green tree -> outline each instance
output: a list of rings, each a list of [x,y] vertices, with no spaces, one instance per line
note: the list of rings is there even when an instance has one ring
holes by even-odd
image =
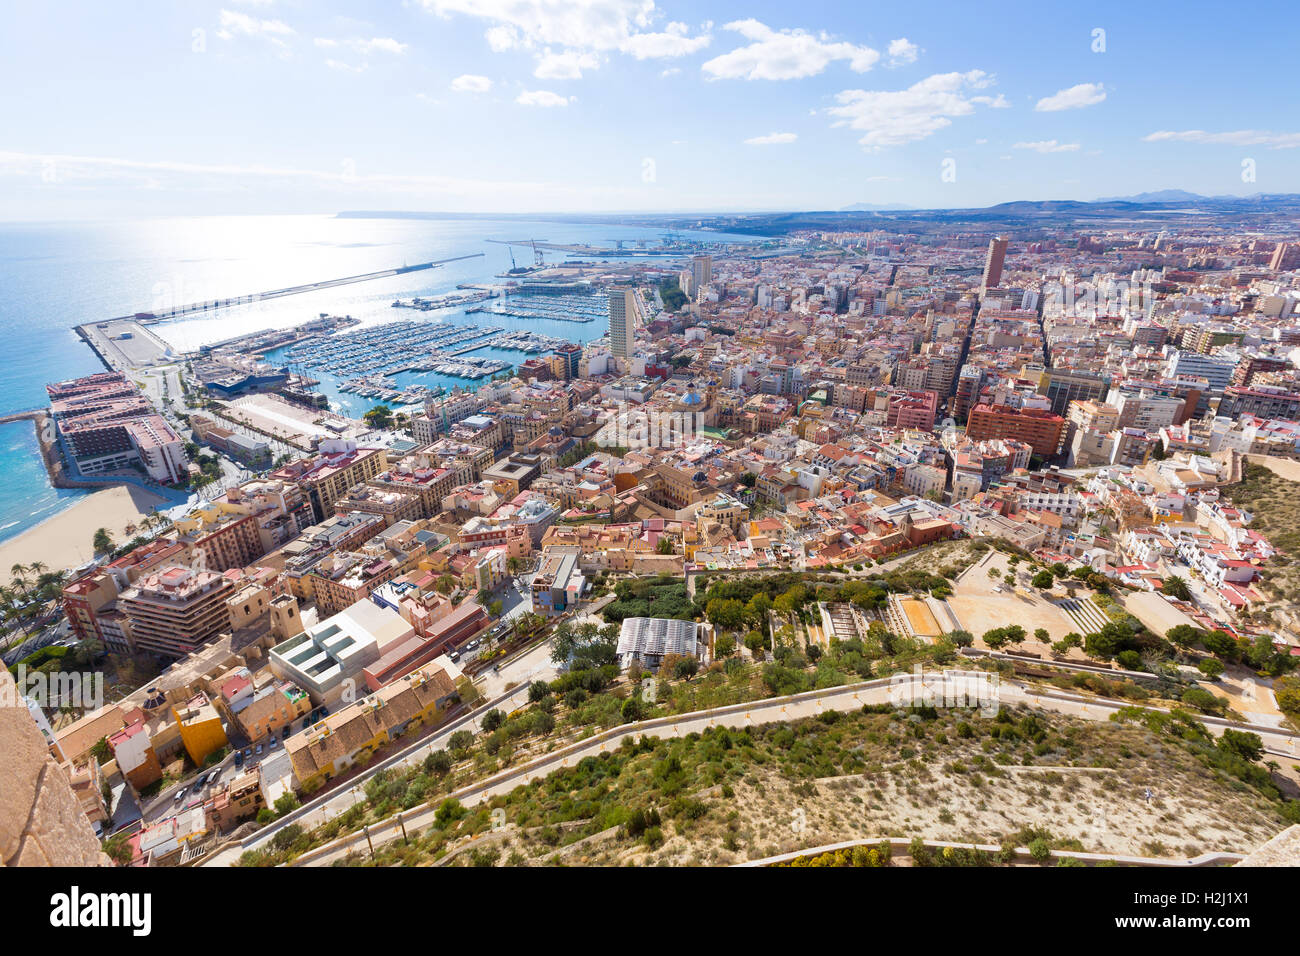
[[[1241,649],[1237,641],[1229,634],[1219,629],[1214,629],[1203,636],[1202,642],[1207,650],[1229,663],[1237,663],[1241,658]]]
[[[1252,762],[1260,760],[1263,755],[1263,749],[1262,740],[1257,734],[1225,729],[1217,744],[1220,750],[1235,755]]]
[[[102,843],[102,848],[105,854],[119,866],[128,866],[133,858],[133,853],[127,835],[123,833],[119,833],[105,839]]]
[[[984,643],[990,648],[996,650],[1000,649],[1009,643],[1009,638],[1006,628],[997,628],[988,630],[984,633],[983,638]]]
[[[392,411],[388,406],[380,404],[373,407],[368,411],[364,413],[363,417],[367,424],[376,429],[386,429],[392,426],[393,420]]]
[[[435,813],[435,826],[440,829],[447,829],[449,825],[461,819],[467,812],[457,799],[449,798],[441,803]]]
[[[1047,570],[1042,570],[1035,574],[1031,581],[1031,585],[1036,588],[1042,590],[1050,590],[1053,586],[1055,582],[1055,578],[1051,571]]]
[[[708,620],[720,629],[731,630],[737,630],[743,625],[745,618],[745,606],[737,599],[714,598],[707,603],[705,614]]]
[[[1210,657],[1202,658],[1197,664],[1197,669],[1210,680],[1216,680],[1225,671],[1225,665],[1216,658]]]
[[[291,812],[299,807],[300,803],[296,795],[291,792],[286,792],[277,798],[274,803],[274,807],[275,811],[278,816],[283,816]]]
[[[92,544],[95,553],[100,554],[111,553],[115,547],[112,537],[106,528],[101,527],[94,532]]]
[[[1171,642],[1183,648],[1190,648],[1195,646],[1201,639],[1203,633],[1200,629],[1188,624],[1181,624],[1167,630],[1165,637]]]
[[[1182,576],[1172,575],[1163,581],[1161,588],[1163,594],[1174,597],[1180,600],[1188,601],[1192,600],[1192,592],[1188,583]]]

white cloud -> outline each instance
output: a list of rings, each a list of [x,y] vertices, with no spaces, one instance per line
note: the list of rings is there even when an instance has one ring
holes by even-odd
[[[550,91],[544,90],[529,91],[524,89],[516,99],[516,103],[527,106],[552,107],[561,107],[566,106],[577,98],[571,97],[565,97]]]
[[[493,45],[493,50],[547,45],[596,50],[616,50],[634,33],[651,26],[655,9],[654,0],[514,0],[419,0],[423,7],[442,17],[461,14],[489,21],[493,24],[491,31],[499,44],[509,40],[509,45]]]
[[[367,38],[354,37],[346,42],[355,50],[365,56],[376,52],[388,53],[398,55],[404,54],[408,48],[407,44],[402,43],[391,37],[381,37]]]
[[[661,77],[666,78],[681,73],[681,69],[677,67],[671,67],[662,71],[660,75]]]
[[[1147,142],[1162,142],[1166,141],[1187,142],[1202,144],[1244,146],[1261,145],[1276,149],[1296,148],[1300,146],[1300,133],[1279,133],[1257,130],[1241,130],[1213,133],[1201,130],[1171,131],[1166,130],[1151,133],[1142,139]]]
[[[1102,83],[1081,83],[1059,91],[1054,95],[1040,99],[1035,106],[1035,111],[1058,111],[1088,107],[1103,102],[1107,96]]]
[[[678,22],[669,22],[663,32],[633,34],[619,48],[624,52],[630,54],[639,60],[657,58],[681,57],[706,48],[712,40],[711,34],[705,32],[692,38],[688,36],[689,29],[686,24]]]
[[[510,26],[494,26],[485,31],[485,37],[491,50],[498,53],[506,51],[522,45],[522,41],[518,30]]]
[[[1080,149],[1080,143],[1060,143],[1055,139],[1041,141],[1021,142],[1014,143],[1012,148],[1032,150],[1041,153],[1073,152]]]
[[[260,37],[281,46],[285,45],[282,38],[294,35],[295,31],[287,24],[280,20],[267,20],[259,19],[243,13],[222,9],[220,15],[218,37],[228,40],[238,35]]]
[[[330,68],[342,72],[346,72],[359,73],[364,72],[367,67],[364,63],[357,65],[353,65],[346,62],[331,58],[325,61],[325,65]]]
[[[889,57],[888,66],[895,67],[910,64],[916,61],[921,51],[919,46],[904,38],[899,38],[890,42],[887,50]]]
[[[786,132],[774,132],[766,135],[754,137],[744,140],[744,144],[753,146],[766,145],[773,145],[794,143],[797,139],[797,134]]]
[[[491,79],[485,76],[465,74],[454,78],[450,85],[452,91],[466,93],[484,93],[490,91],[493,84]]]
[[[373,53],[388,53],[396,55],[402,55],[408,50],[408,45],[387,37],[377,37],[373,38],[353,37],[341,40],[333,38],[318,37],[313,40],[315,46],[322,49],[336,49],[344,45],[363,56],[367,56]]]
[[[580,79],[585,71],[599,68],[608,53],[623,52],[639,60],[680,57],[705,48],[711,41],[711,23],[704,24],[699,35],[692,37],[686,23],[668,22],[660,32],[650,30],[658,15],[654,0],[418,0],[423,7],[444,19],[458,14],[476,18],[489,23],[484,35],[492,52],[500,53],[516,49],[536,52],[535,77],[554,80]]]
[[[832,42],[826,33],[815,35],[801,29],[775,30],[752,18],[725,24],[723,29],[737,33],[753,42],[705,62],[701,68],[715,78],[732,78],[780,80],[809,77],[823,72],[830,63],[843,60],[856,72],[867,72],[880,60],[880,53],[874,49],[845,42]]]
[[[556,52],[547,47],[538,58],[534,76],[544,79],[580,79],[583,71],[598,69],[601,64],[601,58],[597,53],[568,50]]]
[[[829,107],[826,112],[837,119],[833,126],[844,126],[864,132],[858,143],[870,149],[902,145],[928,137],[950,125],[952,117],[966,116],[975,112],[978,105],[997,108],[1006,106],[1004,97],[972,96],[967,91],[986,88],[994,78],[980,69],[962,73],[935,74],[899,91],[844,90],[836,95],[837,106]]]

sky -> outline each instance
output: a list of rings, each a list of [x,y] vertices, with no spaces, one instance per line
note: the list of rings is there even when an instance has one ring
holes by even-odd
[[[0,220],[120,218],[231,213],[329,213],[349,209],[479,212],[663,212],[839,209],[859,203],[916,208],[976,207],[1014,200],[1091,199],[1173,188],[1209,195],[1300,192],[1300,101],[1283,72],[1293,62],[1300,5],[1293,3],[1088,3],[774,2],[697,0],[396,0],[380,3],[303,0],[134,0],[129,4],[0,0]]]

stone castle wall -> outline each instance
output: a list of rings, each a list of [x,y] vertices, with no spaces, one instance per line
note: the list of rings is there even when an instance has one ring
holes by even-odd
[[[111,865],[73,791],[64,770],[52,759],[41,733],[18,694],[9,671],[0,666],[0,866],[98,866]]]

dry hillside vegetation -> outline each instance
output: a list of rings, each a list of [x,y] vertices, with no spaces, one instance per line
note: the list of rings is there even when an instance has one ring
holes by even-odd
[[[378,865],[723,865],[853,838],[914,837],[995,844],[1039,840],[1055,848],[1181,858],[1212,850],[1246,852],[1270,838],[1297,816],[1297,803],[1285,801],[1268,770],[1253,759],[1249,741],[1215,742],[1192,718],[1131,711],[1126,720],[1100,723],[1018,709],[988,719],[970,711],[871,709],[743,730],[719,728],[678,740],[642,739],[469,809],[447,802],[441,809],[442,825],[379,851]],[[370,864],[355,854],[349,863]]]

